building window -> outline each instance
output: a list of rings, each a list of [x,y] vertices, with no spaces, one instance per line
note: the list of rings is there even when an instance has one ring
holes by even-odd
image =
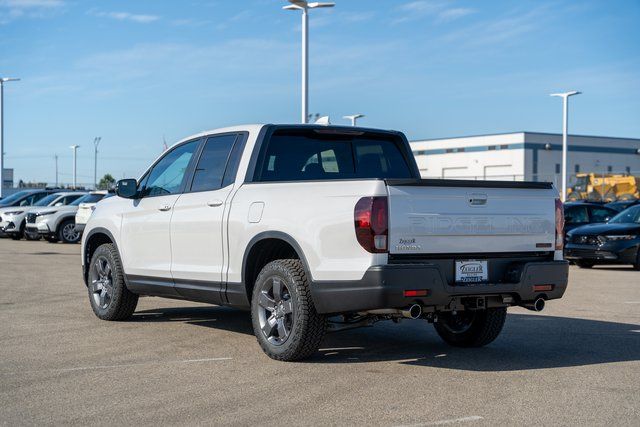
[[[502,144],[504,145],[500,145],[500,149],[508,149],[508,145],[506,144]]]
[[[465,152],[465,148],[459,148],[458,147],[457,152]]]
[[[560,174],[561,170],[561,166],[560,164],[556,164],[555,167],[555,172],[556,174]]]
[[[490,145],[492,146],[488,146],[488,150],[490,151],[492,150],[496,150],[497,147],[494,145]]]
[[[626,166],[625,169],[627,174],[630,174],[631,172],[631,168],[628,166]]]
[[[453,149],[447,149],[446,148],[445,153],[453,153],[456,151]]]
[[[607,170],[608,172],[612,172],[613,169],[611,165],[609,165],[608,167],[607,165]]]
[[[575,166],[575,173],[579,173],[580,171],[580,166],[581,165],[577,164]]]

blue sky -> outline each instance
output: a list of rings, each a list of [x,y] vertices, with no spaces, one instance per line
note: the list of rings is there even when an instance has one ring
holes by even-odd
[[[195,0],[173,1],[145,0],[0,0],[0,75],[20,76],[23,81],[5,85],[6,167],[15,168],[16,179],[54,182],[54,154],[58,154],[61,181],[71,182],[71,144],[79,144],[79,182],[93,181],[93,137],[101,136],[99,175],[109,172],[118,178],[139,175],[161,151],[164,137],[169,144],[198,131],[236,124],[256,122],[295,122],[299,121],[300,13],[280,10],[286,2],[278,0]],[[600,1],[338,0],[336,9],[313,11],[311,18],[311,111],[331,115],[333,123],[343,123],[343,114],[366,113],[362,125],[402,130],[412,139],[524,130],[558,132],[561,128],[561,101],[547,94],[577,88],[585,93],[572,99],[571,133],[640,138],[640,2],[636,0]]]

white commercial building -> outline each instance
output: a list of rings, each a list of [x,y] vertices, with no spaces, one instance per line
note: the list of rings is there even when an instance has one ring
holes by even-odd
[[[528,132],[510,133],[412,141],[411,146],[423,178],[475,179],[548,181],[560,186],[561,178],[562,134]],[[576,173],[592,173],[602,174],[619,173],[640,176],[640,139],[569,135],[568,146],[567,172],[570,184],[574,182]]]

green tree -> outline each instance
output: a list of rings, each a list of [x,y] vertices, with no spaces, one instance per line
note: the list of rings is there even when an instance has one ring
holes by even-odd
[[[107,190],[113,188],[115,185],[116,181],[113,176],[109,174],[105,174],[100,180],[98,184],[98,189],[103,190]]]

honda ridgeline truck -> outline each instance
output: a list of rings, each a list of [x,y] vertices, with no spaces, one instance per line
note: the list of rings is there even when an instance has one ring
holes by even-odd
[[[249,309],[257,342],[271,358],[288,361],[304,359],[317,351],[325,332],[370,325],[376,321],[408,318],[428,320],[446,342],[456,346],[475,347],[490,343],[500,334],[509,305],[540,311],[547,300],[561,298],[567,286],[568,264],[562,257],[563,216],[557,190],[550,183],[534,182],[422,180],[406,137],[400,132],[348,127],[305,125],[251,125],[204,132],[181,141],[161,155],[140,178],[118,181],[117,195],[98,204],[87,225],[82,240],[82,266],[90,303],[97,317],[106,320],[124,320],[133,315],[139,296],[158,296]]]

